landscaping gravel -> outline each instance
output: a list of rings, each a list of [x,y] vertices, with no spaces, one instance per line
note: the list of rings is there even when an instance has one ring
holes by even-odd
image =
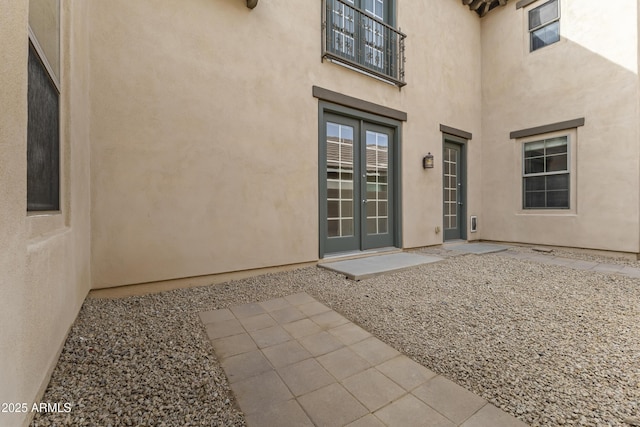
[[[355,282],[323,269],[312,267],[209,286],[120,299],[87,299],[71,331],[42,402],[72,402],[72,413],[37,414],[32,426],[67,425],[79,426],[108,425],[202,425],[241,426],[245,423],[197,315],[200,311],[223,308],[305,291],[436,373],[444,375],[533,426],[583,425],[588,426],[632,426],[640,417],[640,280],[618,275],[575,270],[553,265],[544,265],[494,254],[454,256],[440,262]]]

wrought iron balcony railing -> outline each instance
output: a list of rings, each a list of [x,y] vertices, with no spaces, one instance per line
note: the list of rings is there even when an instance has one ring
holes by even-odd
[[[365,72],[401,87],[406,85],[404,67],[405,59],[404,52],[406,35],[369,13],[356,7],[347,0],[322,0],[323,6],[322,22],[323,40],[323,45],[322,57],[338,62]]]

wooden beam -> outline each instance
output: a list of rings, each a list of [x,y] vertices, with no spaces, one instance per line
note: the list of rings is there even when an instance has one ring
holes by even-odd
[[[477,11],[480,6],[484,3],[484,0],[473,0],[469,6],[471,10]]]

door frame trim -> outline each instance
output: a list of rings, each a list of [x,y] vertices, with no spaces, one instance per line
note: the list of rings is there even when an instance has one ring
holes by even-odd
[[[442,158],[444,162],[444,152],[446,143],[448,143],[460,146],[460,160],[461,166],[460,170],[462,174],[461,178],[462,184],[462,191],[461,197],[463,201],[462,207],[459,214],[460,216],[460,238],[463,240],[467,240],[468,236],[467,223],[467,203],[468,199],[467,194],[467,148],[468,140],[459,136],[454,135],[447,133],[443,133],[442,140]],[[441,216],[441,220],[443,221],[443,242],[446,242],[444,230],[444,211]],[[444,172],[443,170],[442,179],[442,190],[444,193]],[[442,208],[444,209],[444,194],[443,192]]]
[[[393,171],[393,183],[392,190],[395,194],[395,202],[393,208],[394,221],[392,225],[394,240],[393,245],[398,248],[402,248],[402,184],[401,180],[402,146],[402,122],[397,120],[325,101],[319,100],[318,105],[318,209],[318,217],[319,259],[324,258],[326,251],[324,239],[327,234],[327,222],[321,220],[327,209],[327,199],[323,196],[326,192],[326,155],[325,150],[326,142],[325,114],[330,113],[391,128],[394,130],[392,165]]]

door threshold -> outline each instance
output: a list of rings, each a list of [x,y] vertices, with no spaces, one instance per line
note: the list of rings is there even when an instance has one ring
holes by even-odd
[[[338,252],[325,255],[322,259],[323,262],[341,261],[344,260],[362,258],[376,255],[385,254],[389,254],[402,252],[402,248],[392,247],[385,247],[383,248],[379,248],[362,251],[354,251]]]

